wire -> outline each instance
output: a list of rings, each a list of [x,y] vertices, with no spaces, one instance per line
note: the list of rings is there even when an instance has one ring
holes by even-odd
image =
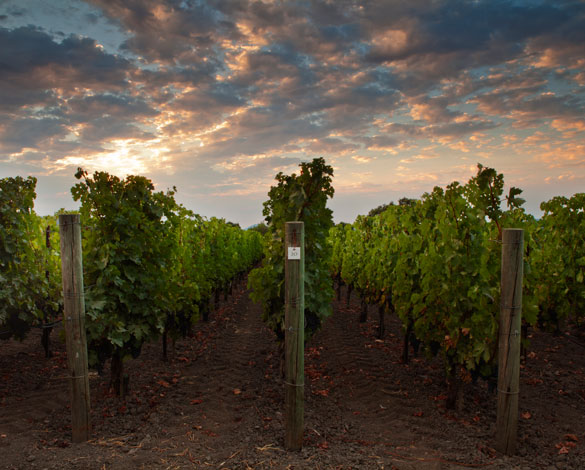
[[[47,329],[52,328],[62,323],[62,318],[51,323],[46,324],[32,325],[32,327],[42,329]]]
[[[302,384],[293,384],[286,381],[283,381],[284,384],[289,386],[296,387],[304,387],[305,384],[304,383]]]

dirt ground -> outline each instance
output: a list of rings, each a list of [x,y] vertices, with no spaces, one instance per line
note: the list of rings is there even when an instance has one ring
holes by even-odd
[[[140,357],[126,364],[130,377],[130,394],[122,401],[108,393],[109,376],[90,375],[92,407],[92,440],[82,444],[71,444],[69,394],[64,347],[57,332],[52,333],[54,356],[46,360],[40,344],[40,331],[32,332],[25,342],[0,341],[0,469],[256,469],[459,469],[463,468],[568,470],[585,468],[585,339],[576,334],[559,336],[534,331],[527,361],[521,371],[519,442],[516,456],[506,457],[493,450],[497,397],[483,381],[465,386],[463,407],[455,412],[445,410],[445,387],[441,361],[416,358],[407,366],[400,362],[402,343],[399,322],[387,316],[385,340],[376,340],[376,318],[358,324],[359,300],[334,302],[334,314],[310,341],[306,348],[305,422],[304,447],[297,453],[283,450],[284,423],[283,416],[284,385],[280,377],[278,350],[273,334],[260,321],[260,308],[249,300],[243,286],[227,301],[223,302],[207,323],[197,324],[194,337],[178,341],[173,359],[161,362],[161,344],[146,345]]]

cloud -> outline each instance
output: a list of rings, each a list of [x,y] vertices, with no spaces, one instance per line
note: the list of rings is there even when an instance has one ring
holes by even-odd
[[[581,119],[585,111],[585,105],[582,99],[573,95],[558,95],[552,92],[528,93],[517,93],[507,90],[498,90],[480,95],[468,101],[477,104],[479,111],[494,116],[505,117],[512,120],[516,127],[536,127],[546,120],[555,119]]]
[[[388,2],[370,2],[364,10],[365,21],[371,25],[372,37],[388,38],[380,43],[374,40],[367,59],[379,63],[393,63],[408,66],[411,73],[415,71],[424,74],[436,73],[439,77],[451,76],[459,70],[480,65],[492,65],[510,60],[522,52],[521,43],[546,34],[551,34],[571,20],[570,14],[583,15],[584,5],[556,7],[546,3],[535,5],[506,2],[465,2],[451,0],[438,2],[420,1],[406,6]]]
[[[129,119],[147,116],[153,116],[159,113],[145,99],[121,94],[104,93],[80,96],[75,96],[67,101],[67,106],[70,110],[69,114],[69,118],[83,120],[88,117],[103,116],[114,116],[121,119]]]
[[[238,36],[236,25],[206,2],[199,1],[191,2],[160,1],[156,0],[107,0],[93,0],[91,3],[100,8],[109,19],[131,34],[131,38],[122,45],[122,49],[133,53],[147,60],[168,64],[193,64],[202,61],[205,57],[215,55],[213,50],[217,39],[223,37],[237,40]]]
[[[369,163],[374,160],[374,157],[370,157],[361,155],[355,155],[357,156],[352,156],[352,159],[359,163],[364,164]]]
[[[425,121],[431,124],[450,122],[451,121],[462,115],[463,113],[449,109],[448,106],[453,103],[447,96],[435,97],[430,98],[424,95],[411,100],[410,101],[410,114],[414,120],[418,120]]]
[[[65,129],[63,125],[59,120],[53,119],[28,119],[6,120],[2,119],[0,122],[0,151],[7,153],[16,153],[25,148],[33,149],[42,145],[50,146],[50,141],[56,137],[64,135]]]
[[[131,64],[126,59],[105,53],[94,39],[77,36],[69,36],[59,43],[43,31],[32,26],[13,29],[0,28],[0,61],[2,86],[27,90],[71,89],[85,86],[94,90],[119,89],[125,85],[126,74]]]
[[[398,176],[392,184],[419,189],[469,170],[440,170],[440,165],[466,164],[476,156],[490,157],[508,152],[531,159],[543,168],[552,164],[554,152],[565,152],[562,165],[579,165],[584,126],[585,6],[583,2],[412,0],[406,2],[375,0],[365,2],[316,0],[283,2],[240,0],[90,0],[91,7],[78,8],[74,22],[87,21],[77,34],[61,33],[57,17],[54,28],[29,25],[36,16],[24,9],[9,11],[0,26],[0,159],[65,173],[84,160],[96,167],[156,174],[161,182],[191,174],[189,193],[203,199],[203,194],[257,197],[278,169],[293,169],[299,161],[323,156],[341,167],[340,187],[368,193],[368,183],[386,170]],[[42,14],[64,15],[64,9],[45,9]],[[366,170],[349,175],[347,168]]]
[[[314,139],[301,147],[305,150],[316,154],[320,153],[328,155],[342,155],[356,151],[361,148],[360,144],[336,137],[323,137],[325,138]]]

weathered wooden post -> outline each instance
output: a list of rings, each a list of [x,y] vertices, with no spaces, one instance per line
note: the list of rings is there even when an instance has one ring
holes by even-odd
[[[501,286],[501,304],[499,338],[498,377],[498,404],[497,411],[496,444],[497,450],[507,455],[515,454],[517,439],[520,357],[521,330],[523,266],[523,243],[524,233],[522,229],[506,229],[503,231],[502,248]]]
[[[72,440],[77,443],[87,441],[91,434],[90,415],[90,401],[88,371],[88,363],[85,324],[85,305],[83,280],[81,230],[80,223],[80,216],[76,214],[59,215],[61,257],[62,263],[62,279],[64,303],[64,315],[63,322],[65,326],[68,365],[71,381]]]
[[[304,425],[304,270],[304,222],[287,222],[285,230],[285,449],[290,450],[298,450],[302,448]]]
[[[53,328],[45,325],[48,321],[48,313],[44,311],[42,330],[42,334],[41,343],[45,351],[45,357],[47,358],[51,357],[50,344],[50,334]],[[50,256],[51,244],[50,236],[51,234],[51,228],[48,224],[45,230],[45,242],[47,250],[47,265],[45,271],[45,277],[48,282],[50,279],[50,272],[48,262]]]

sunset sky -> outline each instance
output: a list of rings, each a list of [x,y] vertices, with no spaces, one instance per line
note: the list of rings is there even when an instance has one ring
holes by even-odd
[[[222,217],[246,226],[262,221],[262,204],[278,170],[291,174],[300,162],[323,156],[334,169],[335,196],[331,204],[336,221],[353,221],[356,215],[404,196],[415,197],[456,180],[464,182],[475,173],[478,162],[504,173],[507,184],[523,188],[528,210],[539,216],[539,203],[554,196],[585,192],[585,1],[473,0],[269,1],[227,0],[0,0],[0,177],[35,175],[38,179],[36,209],[41,215],[76,206],[69,193],[77,166],[119,175],[140,174],[151,178],[159,191],[176,185],[178,201],[201,215]]]

